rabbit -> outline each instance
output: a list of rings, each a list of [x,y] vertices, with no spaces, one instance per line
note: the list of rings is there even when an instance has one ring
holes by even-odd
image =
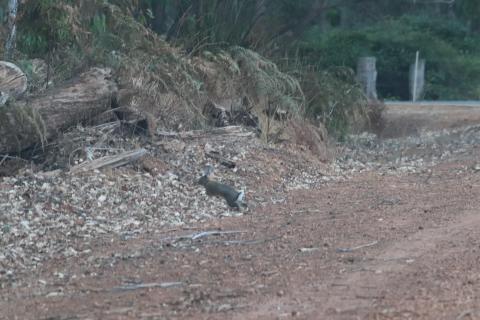
[[[214,196],[223,197],[226,201],[229,206],[233,208],[237,208],[246,207],[246,203],[244,203],[245,191],[238,191],[233,188],[232,187],[216,181],[210,180],[209,176],[210,176],[213,171],[213,167],[207,166],[204,171],[204,175],[198,180],[198,184],[199,184],[205,187],[207,195]]]

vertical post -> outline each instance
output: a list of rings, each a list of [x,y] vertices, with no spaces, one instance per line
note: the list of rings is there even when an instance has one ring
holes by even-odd
[[[410,84],[409,89],[410,87],[411,100],[414,102],[418,100],[422,96],[424,88],[425,78],[425,60],[419,58],[419,52],[417,51],[416,55],[416,59],[414,63],[410,67]]]
[[[412,95],[412,101],[415,102],[417,98],[417,89],[418,69],[419,55],[419,51],[417,50],[416,54],[414,71],[414,75]]]
[[[357,66],[357,79],[361,86],[364,92],[369,100],[377,100],[376,82],[377,78],[376,61],[376,57],[362,57],[358,59]]]
[[[11,60],[13,57],[15,48],[16,40],[16,24],[18,4],[18,0],[9,0],[8,5],[8,30],[9,34],[5,46],[5,60]]]

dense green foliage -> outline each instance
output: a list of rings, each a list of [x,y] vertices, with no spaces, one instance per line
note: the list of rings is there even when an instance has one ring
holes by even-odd
[[[425,98],[430,99],[480,99],[480,39],[478,35],[469,33],[468,29],[458,21],[444,21],[440,18],[424,16],[404,16],[400,18],[382,21],[374,25],[355,30],[344,29],[336,30],[323,34],[315,27],[306,33],[301,47],[303,55],[313,63],[317,63],[321,68],[327,68],[333,65],[341,65],[354,68],[358,57],[369,55],[377,57],[377,69],[379,74],[378,85],[379,94],[386,98],[409,99],[408,89],[409,67],[414,60],[416,51],[420,52],[421,58],[426,59],[427,65],[427,84]]]

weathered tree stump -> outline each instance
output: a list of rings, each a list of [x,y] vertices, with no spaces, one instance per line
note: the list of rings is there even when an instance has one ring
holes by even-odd
[[[14,98],[17,99],[21,97],[27,89],[27,78],[23,71],[19,67],[12,63],[4,61],[0,61],[0,90],[2,93]]]

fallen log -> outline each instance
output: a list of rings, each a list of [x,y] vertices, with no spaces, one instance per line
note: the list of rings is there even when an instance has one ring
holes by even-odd
[[[117,155],[107,156],[97,159],[90,161],[86,161],[82,163],[71,168],[70,173],[76,173],[84,171],[88,171],[107,168],[113,169],[136,161],[143,157],[147,152],[144,148],[136,150],[128,151]]]
[[[3,95],[7,95],[16,99],[20,98],[24,94],[27,89],[27,78],[25,74],[19,67],[12,63],[4,61],[0,61],[0,90]]]
[[[203,138],[207,137],[211,135],[225,136],[246,137],[250,137],[255,135],[255,132],[245,130],[242,126],[228,126],[224,127],[214,128],[210,130],[196,130],[180,132],[165,132],[157,131],[156,135],[160,137],[167,138],[179,138],[190,139]]]
[[[43,145],[56,136],[60,132],[79,123],[85,123],[111,108],[112,100],[118,90],[116,84],[111,78],[111,71],[107,69],[92,68],[92,69],[58,88],[53,88],[41,95],[22,101],[18,101],[10,105],[0,108],[0,153],[12,153],[21,151],[36,145]]]

